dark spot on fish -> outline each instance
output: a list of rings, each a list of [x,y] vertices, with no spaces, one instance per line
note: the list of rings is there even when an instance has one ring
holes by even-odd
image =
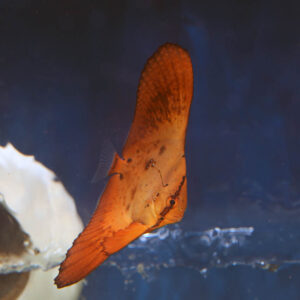
[[[131,192],[131,198],[133,199],[135,195],[136,191],[136,187],[132,189]]]
[[[137,148],[136,153],[140,153],[140,150],[138,149]]]
[[[176,194],[171,195],[172,200],[173,199],[176,199],[179,195],[181,190],[186,178],[186,176],[183,176],[179,186],[175,193]]]
[[[159,155],[162,155],[166,149],[167,148],[163,145],[164,146],[161,146],[159,151]]]
[[[131,160],[133,159],[129,158],[127,159],[127,163],[129,163],[133,161]]]
[[[130,209],[130,205],[129,203],[126,207],[126,211],[128,211]]]
[[[122,179],[123,181],[124,176],[121,172],[119,175],[121,181]]]
[[[161,216],[156,223],[152,228],[155,228],[160,225],[164,218],[173,207],[175,204],[175,200],[179,195],[181,191],[183,185],[185,181],[186,176],[183,176],[178,188],[174,194],[169,197],[171,197],[170,204],[170,205],[165,207],[160,214]]]
[[[150,166],[154,167],[155,163],[156,162],[152,159],[150,159],[150,160],[146,162],[145,169],[146,170],[148,170]]]
[[[148,203],[145,207],[145,208],[149,207],[149,205]]]
[[[157,193],[156,196],[157,197],[161,194]]]
[[[182,157],[183,159],[185,156],[185,154],[183,154]]]
[[[172,207],[173,206],[167,206],[167,208],[166,206],[160,214],[162,217],[166,217],[164,216],[169,212]]]

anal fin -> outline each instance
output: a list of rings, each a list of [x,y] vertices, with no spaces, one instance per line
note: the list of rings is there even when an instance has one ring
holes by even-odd
[[[144,233],[148,228],[144,225],[138,222],[134,222],[124,229],[113,231],[109,227],[103,230],[101,227],[95,228],[96,223],[90,223],[74,242],[73,246],[69,250],[65,259],[60,268],[59,275],[55,278],[55,282],[58,288],[61,288],[75,283],[82,279],[96,268],[112,254],[118,251]]]

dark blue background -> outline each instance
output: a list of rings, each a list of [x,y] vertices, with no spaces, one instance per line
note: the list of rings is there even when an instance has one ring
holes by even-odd
[[[167,42],[178,43],[189,51],[194,65],[194,94],[187,137],[188,186],[189,204],[181,227],[187,231],[201,231],[217,226],[224,227],[253,226],[262,239],[254,256],[263,258],[278,257],[282,260],[297,261],[300,249],[298,236],[300,208],[300,139],[300,84],[300,11],[296,1],[182,1],[178,0],[116,1],[63,1],[0,0],[0,144],[11,142],[23,153],[31,154],[54,171],[77,202],[80,215],[86,224],[105,182],[91,183],[106,141],[112,141],[117,150],[121,149],[133,116],[136,90],[140,73],[146,60],[160,44]],[[294,263],[281,268],[275,273],[247,266],[212,268],[205,278],[196,271],[180,266],[159,271],[155,280],[149,283],[137,274],[132,285],[137,290],[124,289],[124,278],[118,270],[110,267],[99,268],[89,278],[89,283],[83,292],[87,299],[175,299],[300,299],[299,279],[300,271],[299,265]],[[255,253],[255,245],[257,241],[255,237],[251,245]]]

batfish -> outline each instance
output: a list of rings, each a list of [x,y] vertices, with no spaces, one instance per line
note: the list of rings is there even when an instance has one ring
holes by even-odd
[[[166,43],[158,48],[156,52],[148,59],[140,78],[137,93],[137,98],[134,118],[124,147],[120,156],[115,154],[109,173],[109,180],[102,194],[98,205],[91,219],[83,231],[75,240],[60,267],[59,274],[55,279],[56,287],[61,288],[75,283],[82,279],[95,269],[111,255],[118,251],[143,234],[150,232],[162,226],[180,221],[184,214],[187,203],[187,189],[185,147],[186,132],[193,91],[193,73],[191,60],[187,51],[174,44]]]

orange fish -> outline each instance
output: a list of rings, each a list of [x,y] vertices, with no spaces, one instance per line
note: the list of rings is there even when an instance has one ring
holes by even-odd
[[[188,53],[178,45],[168,43],[161,46],[148,60],[141,75],[137,93],[137,99],[134,119],[126,142],[122,152],[123,159],[116,153],[109,174],[110,178],[102,195],[98,205],[90,221],[83,231],[75,240],[72,247],[68,251],[65,259],[60,266],[59,275],[54,279],[58,288],[73,284],[84,278],[110,256],[143,234],[168,224],[177,222],[182,219],[187,203],[187,190],[185,148],[185,138],[193,90],[193,74],[191,60]]]

